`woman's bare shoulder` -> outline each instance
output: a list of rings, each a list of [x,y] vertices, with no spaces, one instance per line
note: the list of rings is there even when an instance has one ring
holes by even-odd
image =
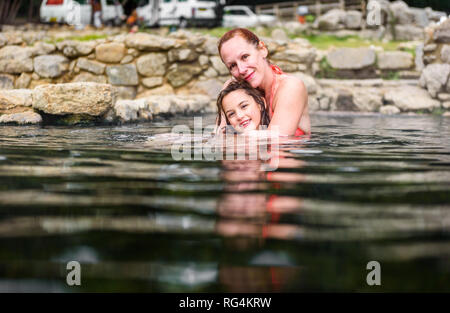
[[[281,99],[279,97],[285,98],[286,95],[289,95],[289,97],[303,97],[307,96],[307,90],[305,85],[301,79],[297,77],[290,75],[283,75],[282,79],[280,80],[279,87],[275,96],[275,98]]]

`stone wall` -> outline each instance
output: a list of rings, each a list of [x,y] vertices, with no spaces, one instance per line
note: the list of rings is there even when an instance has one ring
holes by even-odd
[[[420,77],[420,85],[427,90],[430,96],[442,102],[442,107],[448,111],[450,108],[450,19],[448,19],[438,25],[434,25],[426,29],[427,34],[423,49],[423,62],[425,66]]]

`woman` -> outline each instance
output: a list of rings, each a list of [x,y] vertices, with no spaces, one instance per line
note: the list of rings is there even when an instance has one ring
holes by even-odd
[[[283,73],[280,68],[272,64],[267,60],[268,54],[268,50],[264,43],[253,33],[246,29],[238,28],[230,31],[223,35],[218,44],[219,55],[235,80],[246,81],[254,88],[259,89],[264,95],[270,119],[269,130],[277,128],[281,135],[301,135],[310,133],[310,120],[308,110],[308,97],[306,88],[302,81],[297,78]],[[225,127],[225,118],[222,118],[221,128]],[[226,86],[231,80],[224,85]]]

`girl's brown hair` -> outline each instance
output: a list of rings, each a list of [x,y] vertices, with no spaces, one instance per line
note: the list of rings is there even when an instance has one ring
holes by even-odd
[[[223,112],[227,125],[231,125],[224,111],[223,106],[223,101],[224,97],[234,91],[242,89],[250,96],[253,98],[258,105],[260,109],[261,115],[261,120],[260,124],[269,126],[270,120],[269,115],[266,107],[263,94],[258,90],[252,87],[248,82],[244,81],[232,81],[220,92],[217,101],[217,111],[218,109],[217,125],[220,125],[222,120],[222,112]]]

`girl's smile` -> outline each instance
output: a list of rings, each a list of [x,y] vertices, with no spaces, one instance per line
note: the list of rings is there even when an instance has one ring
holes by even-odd
[[[252,96],[248,95],[244,90],[238,89],[226,95],[223,99],[223,109],[224,113],[230,124],[236,131],[245,132],[258,129],[258,128],[261,123],[261,112],[258,105]]]

